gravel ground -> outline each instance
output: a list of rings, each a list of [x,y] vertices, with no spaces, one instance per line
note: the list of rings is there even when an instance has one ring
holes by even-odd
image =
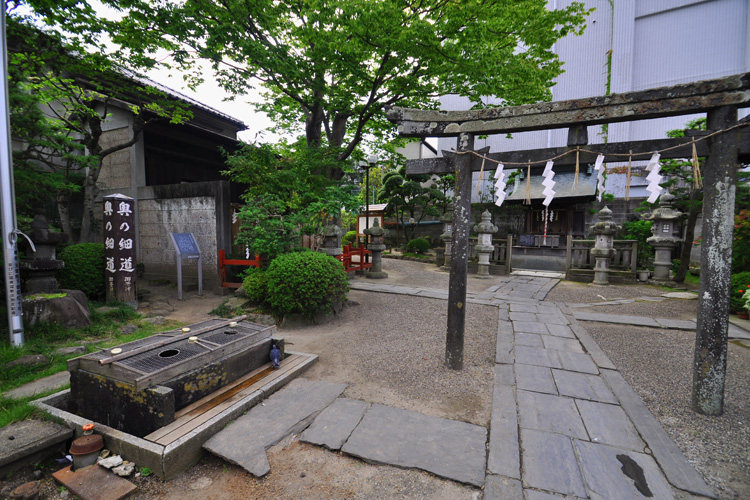
[[[312,327],[279,330],[279,334],[285,338],[288,349],[320,354],[320,361],[307,373],[309,378],[349,383],[345,396],[380,403],[436,416],[487,426],[490,419],[493,372],[498,315],[498,308],[473,304],[467,304],[464,369],[460,371],[449,370],[444,365],[447,302],[440,300],[388,294],[353,291],[348,294],[352,305],[331,323]]]
[[[390,276],[383,282],[392,285],[399,285],[433,289],[447,290],[449,282],[449,273],[440,271],[434,263],[426,263],[404,260],[383,258],[383,269]],[[470,272],[467,284],[467,292],[481,292],[493,285],[509,280],[509,276],[495,276],[491,279],[476,279]]]
[[[702,416],[691,410],[692,370],[695,336],[693,332],[667,330],[590,322],[581,322],[611,360],[690,461],[716,491],[721,499],[750,499],[750,342],[730,342],[728,349],[727,375],[725,389],[724,413],[718,417]],[[594,303],[603,301],[599,294],[607,299],[658,296],[666,291],[658,287],[645,285],[610,286],[606,287],[561,281],[551,292],[545,300],[570,303]],[[578,309],[595,312],[679,319],[695,318],[697,313],[697,300],[670,299],[662,302],[639,301],[635,303],[610,306],[596,306]]]
[[[588,307],[576,307],[573,311],[581,311],[608,314],[631,315],[658,318],[683,319],[695,319],[697,315],[697,294],[695,300],[677,299],[669,299],[659,302],[637,299],[645,297],[659,297],[671,291],[658,286],[650,285],[619,285],[601,286],[590,284],[563,281],[553,288],[545,299],[546,301],[561,302],[568,304],[592,304]],[[633,303],[610,305],[593,305],[599,303],[617,299],[636,299]]]

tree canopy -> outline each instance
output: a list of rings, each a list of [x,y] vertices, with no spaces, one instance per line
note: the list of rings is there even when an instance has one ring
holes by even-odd
[[[188,0],[178,3],[167,0],[104,0],[108,4],[125,10],[113,39],[133,53],[156,62],[155,52],[166,48],[172,55],[165,62],[185,70],[204,60],[210,61],[220,84],[235,96],[245,94],[257,85],[263,86],[265,102],[258,104],[282,129],[303,131],[309,147],[323,146],[337,150],[338,159],[347,159],[369,133],[376,137],[394,133],[381,112],[386,105],[437,107],[437,96],[457,93],[481,104],[481,96],[500,96],[508,106],[550,99],[552,80],[562,72],[561,64],[551,46],[567,33],[580,33],[584,27],[585,7],[578,1],[563,9],[547,11],[547,0],[252,0]],[[328,173],[330,178],[339,178],[344,174],[338,169]]]

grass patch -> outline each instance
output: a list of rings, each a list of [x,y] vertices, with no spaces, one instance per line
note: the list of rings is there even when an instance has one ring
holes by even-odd
[[[231,307],[228,305],[228,301],[225,301],[217,307],[209,312],[209,315],[213,315],[218,316],[222,318],[231,318],[243,315],[245,312],[242,307]]]
[[[0,342],[0,394],[32,381],[63,371],[67,369],[67,360],[80,355],[66,355],[54,354],[59,348],[84,345],[87,353],[95,352],[100,348],[107,348],[150,336],[155,333],[179,326],[175,322],[157,326],[142,320],[141,316],[131,307],[124,304],[117,304],[102,311],[92,307],[90,326],[78,329],[68,329],[55,325],[47,324],[25,329],[25,344],[20,347],[10,346],[7,326]],[[29,365],[5,366],[9,363],[27,355],[43,355],[48,359],[44,363]],[[120,333],[121,327],[130,322],[138,327],[133,333],[126,335]]]
[[[410,252],[406,252],[402,254],[405,257],[416,258],[422,260],[426,260],[431,261],[435,259],[435,257],[431,255],[419,254]]]

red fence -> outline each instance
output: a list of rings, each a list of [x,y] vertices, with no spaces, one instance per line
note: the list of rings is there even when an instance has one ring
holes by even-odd
[[[367,250],[364,246],[354,247],[348,245],[343,248],[343,253],[335,258],[341,261],[346,272],[368,269],[372,268],[372,262],[366,262],[366,256],[372,254],[371,250]]]
[[[227,281],[226,266],[244,266],[261,267],[261,257],[256,254],[255,259],[227,259],[224,250],[220,248],[219,253],[219,265],[221,284],[222,287],[239,288],[242,286],[242,282],[231,282]]]

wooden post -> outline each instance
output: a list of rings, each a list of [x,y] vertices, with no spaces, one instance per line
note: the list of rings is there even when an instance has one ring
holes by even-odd
[[[720,415],[723,411],[723,404],[727,357],[727,341],[732,252],[732,239],[738,151],[737,146],[738,132],[733,131],[711,137],[705,167],[703,214],[703,241],[701,251],[701,275],[697,325],[693,372],[692,408],[696,412],[707,415]],[[735,107],[727,106],[708,111],[707,128],[708,132],[724,129],[736,123],[737,111]]]
[[[460,371],[463,367],[463,357],[468,259],[472,181],[472,154],[456,154],[455,159],[455,187],[454,212],[452,238],[452,257],[450,265],[450,272],[447,327],[445,361],[447,366],[452,369]],[[473,150],[474,138],[472,134],[461,134],[458,139],[458,149],[459,153]]]

